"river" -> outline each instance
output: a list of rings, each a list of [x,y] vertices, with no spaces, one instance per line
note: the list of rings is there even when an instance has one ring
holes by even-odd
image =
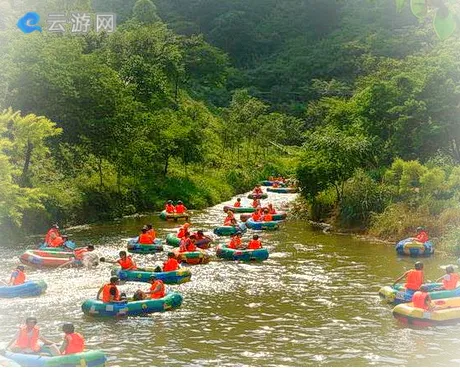
[[[413,266],[414,260],[398,257],[391,246],[357,239],[351,236],[325,234],[313,230],[304,221],[288,220],[279,231],[263,233],[262,241],[270,250],[270,260],[260,264],[250,264],[216,261],[203,265],[192,266],[192,281],[182,285],[171,285],[166,287],[179,292],[185,297],[182,307],[174,311],[143,317],[104,321],[84,317],[80,308],[84,299],[95,297],[98,288],[110,277],[110,265],[102,264],[95,270],[78,269],[40,270],[27,269],[28,279],[45,279],[49,288],[43,296],[31,299],[2,299],[0,306],[0,341],[4,347],[27,316],[37,316],[43,336],[58,342],[62,341],[61,327],[63,322],[74,322],[77,331],[85,335],[88,349],[102,349],[109,357],[108,366],[234,366],[239,365],[262,366],[451,366],[460,365],[460,339],[457,326],[417,329],[400,326],[392,316],[390,307],[381,302],[378,296],[379,287],[390,283],[403,272]],[[148,216],[128,218],[102,224],[74,227],[66,231],[78,245],[94,244],[99,256],[116,257],[119,250],[125,249],[127,239],[136,235],[143,224],[152,222],[161,238],[179,225],[161,221],[156,213]],[[39,238],[30,238],[23,244],[0,246],[1,278],[7,280],[11,271],[18,263],[17,256],[37,242]],[[223,204],[233,204],[233,200],[202,211],[195,211],[191,220],[194,229],[210,230],[224,220]],[[437,255],[424,261],[427,278],[433,280],[444,273],[440,267],[455,260]],[[134,256],[139,265],[150,265],[165,259],[164,254]],[[139,287],[148,290],[148,284],[127,283],[119,288],[131,295]],[[293,199],[294,195],[269,194],[276,206]]]

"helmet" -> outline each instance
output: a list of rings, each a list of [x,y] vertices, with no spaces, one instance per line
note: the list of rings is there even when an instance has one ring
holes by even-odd
[[[178,204],[182,204],[184,203],[180,200],[178,200],[177,202]]]
[[[415,268],[416,270],[420,270],[423,269],[423,263],[419,261],[418,260],[415,264]]]
[[[451,265],[450,265],[446,267],[445,271],[448,273],[453,273],[454,271],[454,267]]]
[[[145,224],[142,228],[142,230],[148,230],[147,224],[146,226]]]
[[[417,227],[416,230],[417,232],[422,231],[425,229],[422,227]]]
[[[168,204],[172,204],[174,202],[172,200],[168,200],[167,202]]]

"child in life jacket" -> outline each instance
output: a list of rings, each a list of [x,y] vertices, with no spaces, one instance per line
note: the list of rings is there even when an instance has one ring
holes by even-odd
[[[436,282],[438,282],[442,280],[443,285],[441,288],[437,288],[437,290],[452,290],[457,288],[457,284],[459,280],[459,276],[458,274],[453,271],[455,271],[453,265],[448,265],[445,270],[446,274],[436,280]]]
[[[26,280],[26,276],[24,272],[24,266],[20,265],[18,265],[15,271],[12,272],[8,285],[12,286],[19,285],[23,284]]]
[[[402,275],[395,280],[394,285],[399,281],[406,277],[406,284],[404,285],[407,291],[414,291],[414,292],[419,290],[424,281],[423,267],[423,263],[419,261],[415,263],[415,269],[408,270]]]
[[[435,309],[431,302],[431,298],[428,292],[428,288],[424,285],[420,286],[420,291],[416,291],[412,297],[412,302],[414,307],[416,308],[420,308],[426,310],[431,310]]]
[[[73,323],[65,323],[62,328],[62,330],[65,334],[64,340],[62,345],[60,349],[61,354],[64,355],[75,354],[83,352],[85,347],[85,341],[83,337],[80,333],[75,333],[75,329]]]
[[[40,335],[40,330],[37,324],[37,319],[34,317],[28,317],[25,322],[25,324],[20,327],[18,332],[14,338],[10,342],[7,346],[6,349],[16,353],[31,354],[38,354],[41,350],[43,345],[47,345],[51,354],[53,355],[60,355],[60,352],[58,348],[55,343],[51,341]]]

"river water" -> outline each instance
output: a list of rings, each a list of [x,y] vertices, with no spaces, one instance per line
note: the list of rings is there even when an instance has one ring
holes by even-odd
[[[357,239],[350,236],[324,234],[313,230],[304,221],[288,220],[279,231],[262,233],[262,241],[270,250],[270,260],[260,264],[244,264],[217,260],[205,265],[192,266],[192,281],[182,285],[166,286],[183,294],[184,300],[182,307],[174,311],[149,316],[117,320],[102,321],[85,317],[79,308],[85,299],[94,298],[99,287],[110,278],[110,265],[102,264],[96,269],[27,270],[28,279],[45,279],[48,284],[46,295],[31,299],[2,299],[0,303],[0,348],[9,341],[27,316],[37,316],[43,336],[58,342],[62,341],[61,327],[63,322],[72,322],[85,337],[88,349],[102,349],[108,356],[110,366],[225,366],[229,365],[270,366],[454,366],[460,365],[460,338],[457,326],[416,329],[401,326],[391,316],[391,308],[380,301],[378,295],[379,287],[387,284],[413,265],[414,260],[399,258],[391,246]],[[159,220],[157,214],[136,218],[126,218],[109,223],[71,228],[66,231],[78,245],[94,244],[99,256],[116,257],[119,250],[125,249],[127,239],[136,235],[143,224],[152,222],[162,238],[179,225]],[[23,244],[0,246],[1,278],[7,280],[11,271],[18,263],[18,256],[40,239],[34,237]],[[235,199],[206,210],[193,212],[193,228],[210,230],[224,220],[223,205],[233,203]],[[455,260],[437,255],[424,261],[427,279],[435,279],[444,273],[440,267]],[[151,265],[165,259],[164,254],[134,256],[139,265]],[[270,194],[270,200],[279,206],[293,199],[294,195]],[[147,290],[148,284],[128,283],[119,287],[129,295],[140,287]]]

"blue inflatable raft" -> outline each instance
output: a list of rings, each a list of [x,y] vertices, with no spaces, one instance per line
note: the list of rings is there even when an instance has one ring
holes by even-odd
[[[26,297],[31,297],[41,295],[47,289],[47,285],[45,281],[39,280],[41,281],[27,281],[21,285],[9,286],[0,286],[0,298],[5,298]]]
[[[418,257],[429,256],[434,253],[434,248],[432,242],[428,241],[424,243],[417,241],[412,238],[408,238],[398,242],[395,247],[397,254],[401,255],[405,255],[413,257]]]

